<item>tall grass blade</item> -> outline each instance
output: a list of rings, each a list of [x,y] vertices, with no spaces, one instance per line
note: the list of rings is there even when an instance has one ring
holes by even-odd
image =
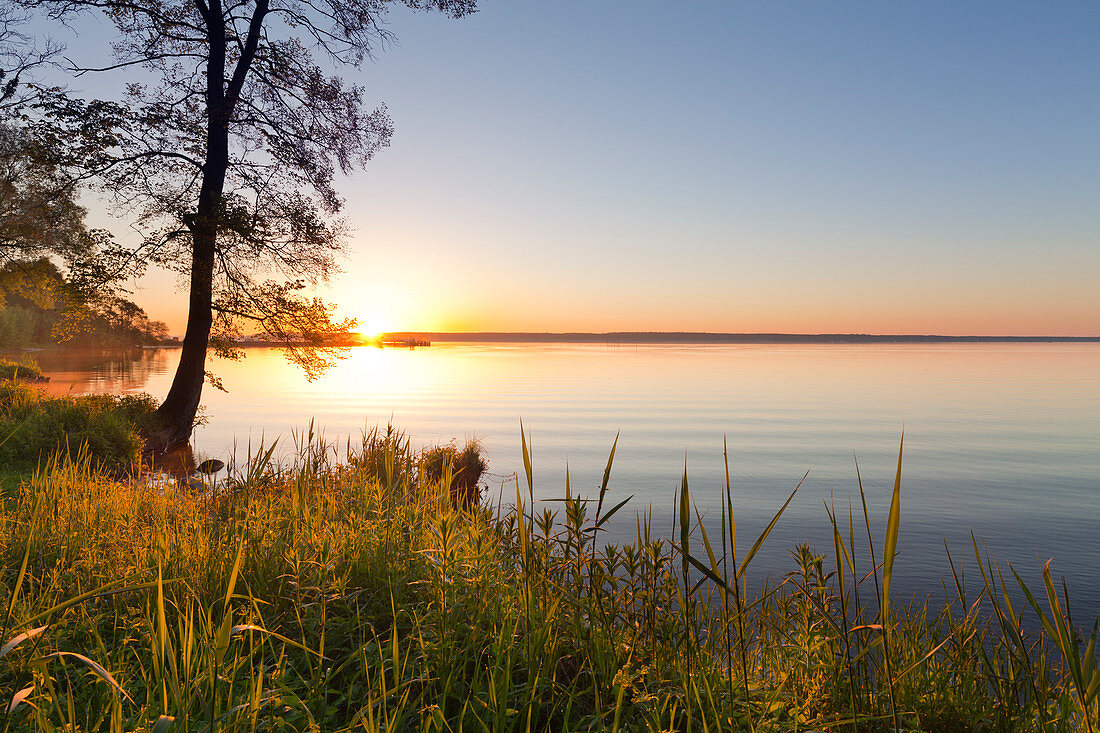
[[[306,652],[319,658],[325,658],[323,654],[285,636],[276,632],[254,624],[243,624],[231,627],[231,635],[237,635],[247,631],[253,631],[276,638],[286,644],[294,647]]]
[[[7,711],[9,715],[17,709],[22,704],[26,701],[29,696],[33,693],[36,688],[33,684],[20,690],[14,694],[8,706]]]
[[[45,625],[40,627],[32,629],[17,635],[10,640],[0,648],[0,658],[2,658],[14,649],[24,642],[37,636],[47,629],[49,625]]]
[[[129,695],[106,669],[98,663],[84,655],[79,653],[67,651],[59,651],[45,655],[42,660],[57,659],[61,659],[67,657],[73,658],[83,663],[97,676],[106,682],[122,696],[132,701]]]
[[[900,525],[900,500],[902,461],[902,454],[904,442],[904,432],[901,438],[892,497],[888,517],[884,544],[883,559],[881,603],[880,611],[883,624],[887,622],[889,613],[890,593],[894,562],[897,550],[897,544]]]
[[[619,511],[627,505],[635,496],[631,494],[599,517],[594,526],[596,528],[600,528],[608,521]]]
[[[769,523],[758,536],[748,552],[742,560],[740,565],[737,570],[736,579],[742,578],[752,560],[758,552],[799,490],[802,486],[809,472],[807,471],[786,500],[773,517]]]
[[[1064,608],[1058,597],[1050,572],[1051,559],[1042,567],[1042,576],[1049,603],[1049,617],[1040,606],[1036,599],[1015,569],[1010,567],[1027,600],[1039,617],[1044,628],[1057,646],[1072,680],[1087,730],[1094,731],[1092,708],[1096,695],[1100,688],[1100,670],[1096,669],[1095,649],[1097,631],[1094,629],[1083,659],[1078,644],[1078,635],[1069,617],[1068,598]]]
[[[245,541],[243,537],[240,542],[227,586],[223,604],[223,609],[228,612],[230,602],[234,593],[240,569],[242,564]]]
[[[521,436],[521,444],[524,467],[529,493],[533,493],[533,475],[531,453],[524,428],[522,419],[520,420]]]
[[[614,457],[616,452],[618,439],[620,434],[617,432],[602,476],[597,507],[597,520],[600,516],[605,496],[608,489]]]
[[[10,627],[10,623],[23,581],[26,575],[34,534],[34,529],[36,525],[40,507],[40,502],[36,502],[28,528],[28,533],[20,566],[12,586],[11,594],[6,612],[5,620],[1,636],[6,635]]]
[[[690,501],[686,459],[679,495],[679,527],[680,541],[682,576],[685,592],[685,603],[688,597],[689,565],[693,563],[690,552]],[[702,565],[697,562],[693,564]]]

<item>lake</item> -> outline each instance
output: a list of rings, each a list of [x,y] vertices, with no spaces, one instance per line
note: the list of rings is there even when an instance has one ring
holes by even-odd
[[[832,501],[846,518],[849,500],[860,514],[856,459],[868,496],[876,543],[881,542],[902,432],[905,436],[897,587],[908,593],[936,593],[949,574],[944,543],[972,581],[981,584],[971,547],[971,530],[1002,564],[1010,562],[1033,582],[1042,563],[1053,557],[1054,576],[1065,575],[1079,621],[1100,612],[1100,344],[938,344],[638,345],[438,343],[424,349],[359,347],[322,378],[310,383],[274,349],[249,349],[245,361],[211,363],[229,393],[207,388],[203,398],[209,422],[197,431],[194,443],[199,457],[223,457],[277,437],[289,447],[292,430],[303,431],[311,420],[335,443],[390,422],[408,432],[417,446],[478,437],[488,451],[493,501],[514,502],[517,470],[521,475],[520,419],[531,437],[536,499],[562,497],[567,465],[575,491],[595,493],[616,433],[620,436],[610,484],[614,502],[633,494],[632,508],[652,511],[653,522],[665,535],[671,531],[673,498],[686,465],[693,496],[708,526],[717,534],[718,501],[724,481],[723,438],[727,441],[739,535],[746,546],[808,470],[804,485],[753,566],[758,576],[792,570],[787,551],[803,540],[831,558],[831,532],[822,502]],[[34,356],[52,377],[51,392],[166,392],[179,352],[168,348],[118,352],[42,351]],[[633,531],[633,513],[614,527],[613,540]]]

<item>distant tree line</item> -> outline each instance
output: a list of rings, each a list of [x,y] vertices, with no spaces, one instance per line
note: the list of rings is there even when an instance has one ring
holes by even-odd
[[[0,348],[13,349],[61,344],[73,346],[118,346],[151,345],[165,342],[168,328],[163,322],[150,320],[144,310],[133,302],[110,290],[90,291],[80,289],[64,277],[60,269],[47,256],[30,260],[11,260],[0,266]]]

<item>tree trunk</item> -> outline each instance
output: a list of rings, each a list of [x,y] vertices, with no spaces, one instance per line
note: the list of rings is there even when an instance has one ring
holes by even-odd
[[[206,78],[207,148],[196,214],[189,224],[193,243],[188,320],[180,360],[169,393],[157,412],[165,426],[148,440],[147,447],[155,451],[163,451],[189,441],[206,374],[205,363],[212,320],[213,272],[224,185],[229,163],[228,129],[230,112],[225,93],[226,30],[219,0],[212,0],[204,7],[200,4],[209,43]]]
[[[193,233],[193,252],[188,319],[180,360],[169,393],[157,412],[164,424],[162,430],[152,437],[149,447],[156,451],[163,451],[189,441],[205,378],[205,362],[212,321],[212,284],[216,228],[211,226],[211,231],[200,233],[197,228]]]

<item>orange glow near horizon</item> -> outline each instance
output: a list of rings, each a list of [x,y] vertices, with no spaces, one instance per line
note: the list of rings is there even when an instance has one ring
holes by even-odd
[[[336,305],[338,317],[357,318],[358,330],[368,339],[387,332],[572,332],[653,331],[757,333],[837,333],[1020,336],[1100,336],[1100,304],[1087,289],[1067,287],[1055,298],[1030,297],[1025,287],[1014,301],[985,289],[946,288],[938,292],[925,292],[915,284],[896,283],[892,293],[887,286],[866,286],[863,292],[839,294],[831,287],[795,287],[773,292],[756,285],[722,292],[706,286],[670,298],[659,297],[651,290],[629,288],[627,283],[609,284],[606,289],[563,288],[550,277],[547,282],[514,280],[471,286],[470,282],[423,272],[417,280],[360,278],[350,271],[318,294]],[[171,334],[182,335],[186,322],[186,295],[157,285],[153,277],[135,292],[135,299],[155,319],[167,321]]]

